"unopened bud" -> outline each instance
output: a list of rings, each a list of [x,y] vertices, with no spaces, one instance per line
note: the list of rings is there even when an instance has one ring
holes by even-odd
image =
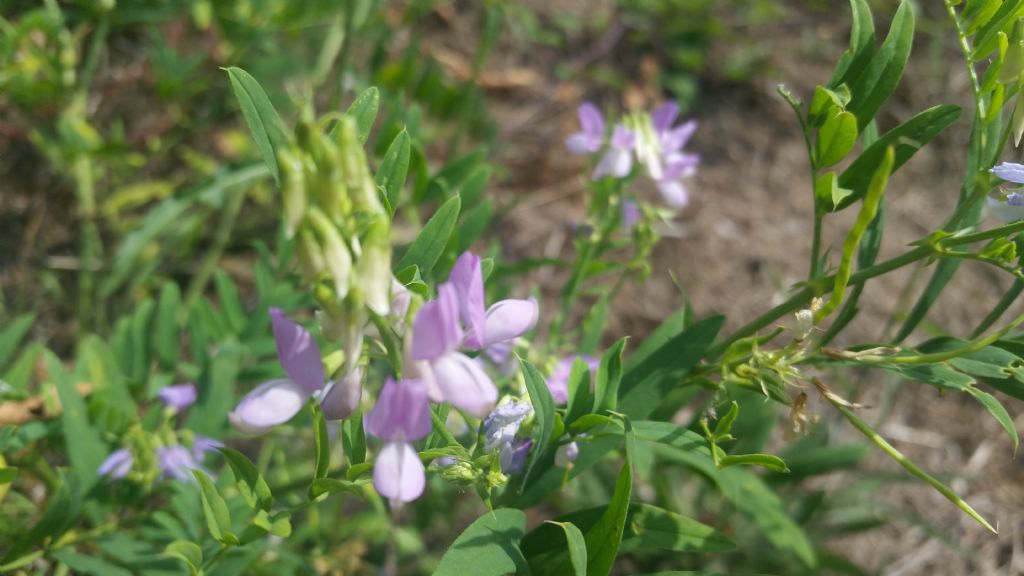
[[[347,296],[351,280],[352,268],[352,257],[345,243],[337,229],[320,210],[313,208],[308,213],[311,222],[319,238],[322,249],[326,267],[334,281],[337,299],[342,300]]]
[[[301,160],[289,150],[285,149],[279,152],[278,161],[282,176],[282,205],[285,224],[286,236],[289,239],[293,238],[305,215],[307,201],[305,176]]]
[[[378,315],[387,315],[390,309],[391,301],[391,255],[388,223],[382,218],[378,218],[369,230],[363,244],[363,250],[357,264],[357,278],[365,302],[368,308]]]
[[[312,232],[306,229],[298,231],[298,240],[297,253],[301,270],[304,277],[307,281],[314,281],[326,268],[326,263],[320,246]]]
[[[562,468],[568,468],[577,458],[579,453],[579,449],[576,442],[571,442],[561,446],[556,450],[555,457],[555,465]]]

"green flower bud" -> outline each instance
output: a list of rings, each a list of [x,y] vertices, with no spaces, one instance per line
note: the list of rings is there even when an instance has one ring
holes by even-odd
[[[389,236],[389,226],[385,218],[377,218],[370,227],[364,240],[362,253],[357,264],[357,272],[358,284],[367,307],[375,313],[382,316],[388,314],[390,309],[391,291],[391,250]]]
[[[337,300],[343,300],[348,294],[352,271],[352,255],[335,226],[318,208],[313,207],[307,213],[319,240],[319,244],[323,251],[324,262],[327,270],[334,281]]]
[[[307,202],[306,193],[306,181],[301,160],[289,150],[285,149],[279,152],[278,162],[281,169],[282,179],[282,205],[287,238],[293,238],[305,215]]]
[[[318,242],[312,232],[307,229],[301,229],[298,233],[297,255],[300,263],[300,269],[305,279],[310,282],[315,280],[326,268],[326,264],[323,253]]]

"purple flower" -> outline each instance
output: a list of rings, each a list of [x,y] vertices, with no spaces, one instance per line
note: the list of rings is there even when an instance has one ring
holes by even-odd
[[[497,389],[480,364],[459,351],[460,347],[474,349],[485,348],[509,341],[532,329],[537,320],[538,310],[535,300],[502,300],[484,310],[483,284],[479,258],[467,251],[458,259],[447,282],[438,287],[438,298],[423,305],[413,322],[411,354],[421,376],[425,381],[430,398],[437,402],[447,401],[477,417],[485,417],[497,401]]]
[[[568,400],[568,381],[574,363],[576,358],[582,358],[587,364],[591,374],[591,379],[598,368],[600,363],[599,359],[589,355],[575,355],[565,357],[558,361],[552,373],[546,381],[547,386],[552,396],[553,400],[557,403],[566,403]]]
[[[518,438],[504,445],[499,456],[499,461],[502,471],[507,474],[514,474],[522,471],[524,465],[530,449],[534,440],[527,438]]]
[[[271,308],[270,313],[275,341],[281,366],[293,382],[310,395],[321,389],[324,384],[324,373],[319,349],[310,332],[298,324],[288,319],[282,310],[277,308]]]
[[[598,163],[592,175],[592,180],[598,180],[606,176],[612,176],[616,178],[622,178],[628,175],[632,168],[632,152],[636,146],[636,139],[635,134],[621,125],[616,125],[610,142],[610,146]]]
[[[202,469],[202,468],[192,452],[180,445],[174,445],[167,447],[162,447],[157,449],[158,462],[162,471],[161,478],[173,478],[179,480],[194,480],[191,469]]]
[[[320,401],[324,416],[329,420],[337,420],[347,418],[358,408],[361,398],[362,389],[363,371],[362,367],[355,367],[352,371],[340,380],[329,384],[324,390]]]
[[[501,405],[489,414],[483,424],[483,435],[485,439],[485,449],[490,451],[511,443],[519,429],[522,422],[532,411],[532,407],[529,403],[512,400]]]
[[[376,404],[364,422],[366,432],[386,442],[377,457],[374,467],[374,485],[381,495],[392,500],[407,502],[417,499],[423,492],[425,485],[425,468],[409,442],[426,436],[431,430],[431,420],[425,384],[419,380],[404,380],[398,381],[388,378],[381,391]]]
[[[1009,182],[1020,184],[1024,184],[1024,165],[1015,163],[1003,162],[989,170],[999,178]]]
[[[193,442],[192,451],[193,458],[198,462],[202,462],[207,453],[216,451],[218,449],[224,447],[223,443],[215,439],[200,435],[196,435]]]
[[[603,117],[599,109],[593,103],[585,102],[578,107],[578,114],[581,127],[581,131],[570,136],[565,143],[571,154],[581,155],[596,152],[602,148],[604,138],[605,126]]]
[[[158,392],[158,398],[164,405],[173,408],[179,412],[190,406],[197,400],[197,391],[195,385],[191,383],[185,384],[174,385],[165,387]]]
[[[125,449],[118,449],[111,453],[100,466],[97,471],[100,476],[108,476],[115,479],[123,479],[130,471],[133,464],[133,457],[129,451]]]
[[[577,459],[579,452],[578,446],[576,442],[571,442],[561,446],[556,450],[555,457],[555,465],[562,468],[566,468]]]
[[[278,379],[263,383],[248,393],[228,416],[229,420],[234,427],[245,434],[258,435],[265,433],[275,426],[285,423],[298,413],[309,397],[309,393],[289,379]]]

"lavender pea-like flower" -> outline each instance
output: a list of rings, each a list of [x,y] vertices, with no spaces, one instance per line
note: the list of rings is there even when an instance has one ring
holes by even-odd
[[[166,386],[158,392],[158,399],[166,406],[181,411],[192,405],[197,400],[197,391],[195,385],[191,383]]]
[[[358,404],[361,391],[361,371],[353,371],[345,378],[331,385],[324,391],[325,377],[319,349],[311,333],[301,326],[287,318],[281,309],[272,308],[270,312],[274,336],[280,363],[289,378],[271,380],[260,385],[244,397],[228,417],[234,427],[244,433],[256,435],[264,433],[294,417],[310,397],[319,396],[327,419],[337,419],[348,417]]]
[[[429,434],[431,430],[431,420],[426,388],[421,380],[395,380],[388,378],[382,388],[376,404],[364,421],[365,430],[369,434],[385,441],[385,445],[378,454],[374,466],[374,486],[382,496],[400,502],[407,502],[417,499],[423,492],[425,485],[425,469],[411,443]]]
[[[570,136],[566,141],[566,146],[571,153],[581,155],[597,152],[602,148],[604,141],[605,123],[600,111],[593,103],[585,102],[578,107],[578,115],[581,127],[581,131]]]
[[[108,476],[114,479],[121,479],[127,476],[131,470],[134,462],[132,454],[126,449],[118,449],[111,453],[100,466],[97,471],[100,476]]]
[[[993,216],[1002,222],[1011,222],[1024,218],[1024,186],[1018,187],[1007,194],[1003,200],[990,196],[986,198],[986,203]],[[990,172],[1005,181],[1020,185],[1024,184],[1024,165],[1004,162],[992,168]]]

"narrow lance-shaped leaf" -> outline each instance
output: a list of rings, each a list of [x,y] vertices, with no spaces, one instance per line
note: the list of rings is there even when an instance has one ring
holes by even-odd
[[[862,75],[851,86],[852,98],[847,110],[855,115],[860,129],[873,119],[883,103],[892,93],[898,84],[911,51],[914,31],[914,16],[911,4],[905,0],[902,0],[894,17],[885,41],[871,59]]]
[[[225,456],[234,474],[239,492],[250,507],[254,510],[261,509],[269,512],[273,501],[271,492],[266,482],[253,463],[243,454],[231,448],[222,447],[218,450]]]
[[[399,262],[396,269],[402,270],[409,266],[416,265],[423,276],[427,276],[443,253],[457,221],[461,205],[460,198],[457,194],[444,203],[430,219]]]
[[[192,472],[199,485],[203,513],[209,530],[212,536],[223,544],[234,545],[238,544],[238,539],[231,531],[231,521],[229,512],[226,502],[213,482],[203,471],[194,468]]]
[[[612,411],[616,410],[618,402],[619,388],[623,373],[622,360],[623,351],[628,338],[623,337],[607,350],[602,358],[597,375],[595,389],[595,401],[594,412],[607,410]]]
[[[281,180],[277,160],[277,152],[288,145],[288,139],[281,119],[264,91],[257,81],[243,69],[235,67],[226,68],[235,95],[247,124],[266,165],[277,183]]]
[[[404,128],[394,139],[387,150],[375,176],[375,183],[384,189],[392,217],[397,208],[400,194],[406,179],[410,161],[411,144],[408,132]]]
[[[539,459],[543,457],[550,441],[555,421],[555,412],[553,400],[543,377],[532,364],[522,359],[521,363],[525,380],[539,429],[538,435],[531,450],[520,487],[521,490],[526,487],[531,474]]]
[[[361,143],[365,143],[367,140],[371,131],[379,109],[379,90],[375,87],[370,87],[358,96],[345,113],[355,119],[358,131],[358,138]]]

